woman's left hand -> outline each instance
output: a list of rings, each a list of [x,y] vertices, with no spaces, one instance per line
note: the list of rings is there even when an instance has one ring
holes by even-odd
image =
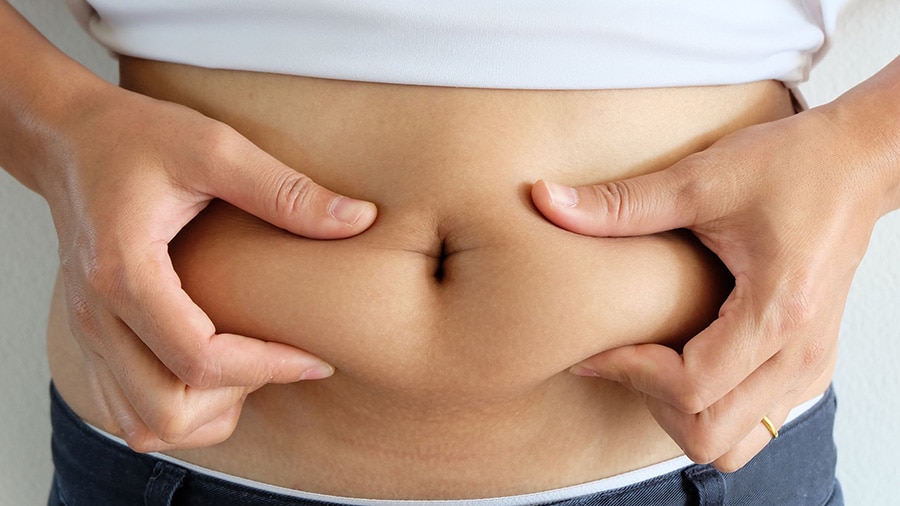
[[[547,219],[565,229],[590,236],[628,236],[649,234],[687,227],[728,266],[736,286],[719,311],[718,319],[684,346],[682,353],[659,344],[640,344],[609,350],[587,359],[571,372],[617,381],[642,394],[657,421],[695,463],[712,463],[722,471],[737,470],[759,452],[772,437],[760,420],[766,415],[779,428],[792,408],[810,395],[807,390],[833,366],[840,322],[853,275],[864,254],[875,222],[892,208],[887,202],[887,175],[896,169],[891,158],[863,143],[827,110],[814,109],[782,120],[739,130],[662,171],[621,181],[571,188],[540,181],[532,187],[533,202]]]

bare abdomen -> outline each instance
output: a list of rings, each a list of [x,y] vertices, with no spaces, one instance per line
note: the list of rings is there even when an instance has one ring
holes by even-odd
[[[791,108],[783,89],[775,83],[689,90],[550,92],[423,88],[211,71],[124,60],[124,84],[149,94],[182,102],[230,124],[285,163],[335,191],[377,203],[380,217],[369,231],[345,241],[314,241],[292,236],[220,202],[214,203],[172,243],[173,260],[188,293],[209,313],[220,332],[234,332],[292,344],[319,355],[338,368],[328,380],[265,388],[250,397],[235,436],[217,447],[180,453],[180,457],[212,468],[279,485],[332,494],[390,498],[461,498],[523,493],[589,481],[664,460],[679,453],[635,397],[614,384],[571,376],[565,370],[588,356],[616,346],[640,342],[680,344],[713,319],[732,281],[725,270],[689,233],[677,232],[638,238],[587,238],[553,227],[529,204],[528,187],[540,177],[571,184],[605,181],[660,169],[737,127],[788,114]],[[90,417],[91,406],[74,406],[81,416]]]

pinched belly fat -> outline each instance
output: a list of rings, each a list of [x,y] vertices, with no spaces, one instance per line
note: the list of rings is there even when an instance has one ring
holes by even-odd
[[[229,124],[277,158],[333,191],[374,202],[380,211],[374,226],[356,237],[326,242],[291,235],[220,201],[215,201],[170,244],[173,262],[187,292],[210,315],[218,330],[291,344],[317,354],[337,368],[333,378],[265,387],[249,397],[234,436],[221,445],[176,454],[199,465],[273,484],[324,493],[379,498],[468,498],[532,492],[589,481],[665,460],[679,451],[652,419],[639,397],[612,383],[569,375],[566,369],[595,353],[625,344],[655,342],[677,347],[713,320],[733,281],[726,269],[687,231],[632,238],[589,238],[557,228],[542,217],[530,202],[529,186],[541,178],[574,185],[604,181],[659,170],[737,128],[790,114],[790,103],[781,85],[766,82],[735,88],[569,92],[456,89],[384,85],[205,70],[124,59],[123,84],[140,92],[185,104]],[[70,353],[69,365],[78,363],[76,347],[51,331],[51,353]],[[58,382],[66,376],[69,392],[78,391],[78,375],[53,371]],[[72,406],[89,419],[92,408],[87,401]]]
[[[605,349],[636,342],[661,342],[676,346],[712,320],[730,281],[715,259],[684,232],[625,239],[592,239],[554,228],[521,200],[515,191],[496,190],[493,207],[461,207],[457,213],[439,215],[424,200],[413,205],[381,201],[379,219],[370,230],[350,240],[318,241],[292,236],[220,202],[211,206],[172,246],[173,257],[187,292],[209,313],[220,332],[233,332],[291,344],[319,355],[337,368],[329,380],[266,387],[249,398],[236,434],[220,448],[182,454],[191,461],[263,481],[331,494],[389,498],[456,498],[523,493],[583,482],[671,458],[679,452],[648,415],[640,398],[609,382],[576,377],[565,372],[575,363]],[[264,473],[235,464],[232,453],[279,455],[282,462]]]
[[[600,239],[583,237],[553,227],[508,191],[508,204],[499,203],[480,209],[461,209],[458,215],[435,218],[423,204],[393,207],[383,203],[379,220],[368,232],[349,240],[317,241],[292,236],[220,202],[211,206],[172,246],[174,262],[187,292],[209,313],[219,332],[232,332],[295,345],[323,357],[337,368],[338,376],[405,399],[461,396],[467,399],[511,395],[530,389],[588,356],[613,347],[639,342],[665,342],[675,346],[710,322],[724,293],[727,278],[712,257],[682,232],[642,238]],[[442,219],[459,223],[441,230],[431,225]]]

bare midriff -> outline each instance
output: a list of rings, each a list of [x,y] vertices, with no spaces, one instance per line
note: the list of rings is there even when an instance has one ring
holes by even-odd
[[[534,91],[405,86],[206,69],[122,58],[122,86],[154,97],[184,104],[230,125],[283,162],[335,192],[374,202],[380,212],[373,227],[356,237],[322,242],[294,236],[217,200],[178,236],[169,249],[187,292],[210,315],[219,332],[233,332],[291,344],[315,354],[337,367],[333,378],[265,387],[249,396],[234,436],[217,446],[172,454],[201,466],[276,485],[327,494],[376,498],[471,498],[527,493],[591,481],[666,460],[682,453],[651,417],[640,398],[617,384],[568,374],[569,367],[596,353],[629,343],[661,342],[677,347],[709,323],[732,285],[730,274],[690,233],[678,231],[636,238],[590,238],[559,229],[541,216],[529,200],[530,186],[540,178],[574,185],[608,181],[662,169],[738,128],[791,115],[789,92],[779,83],[770,81],[731,86],[634,90]],[[61,318],[62,302],[57,292],[50,327],[50,352],[54,378],[64,398],[86,421],[98,421],[78,348]]]

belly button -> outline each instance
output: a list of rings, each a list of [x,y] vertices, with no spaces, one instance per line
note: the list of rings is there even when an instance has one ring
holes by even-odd
[[[435,270],[433,275],[436,281],[439,283],[443,282],[445,275],[444,264],[447,257],[446,247],[446,243],[442,240],[439,253],[437,257],[437,266]]]

